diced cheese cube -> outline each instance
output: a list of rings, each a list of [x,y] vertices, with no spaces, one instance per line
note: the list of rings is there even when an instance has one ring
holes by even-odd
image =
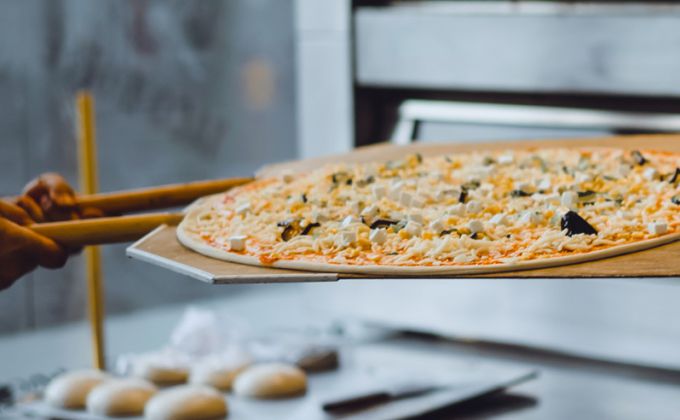
[[[413,221],[420,224],[423,224],[423,217],[421,214],[417,213],[410,213],[408,216],[408,221]]]
[[[394,183],[390,189],[389,193],[389,197],[394,201],[399,201],[404,185],[403,181],[396,181],[398,182]]]
[[[620,210],[619,209],[616,213],[617,217],[626,220],[631,220],[633,217],[632,213],[628,211]]]
[[[350,216],[345,217],[341,223],[341,227],[344,228],[356,223],[359,223],[360,221],[359,219],[354,216],[350,215]]]
[[[375,199],[378,200],[386,196],[387,191],[386,187],[383,185],[377,185],[377,184],[372,186],[372,194]]]
[[[247,237],[248,236],[242,235],[237,235],[235,236],[229,237],[228,239],[230,250],[238,252],[242,251],[245,249],[245,245]]]
[[[413,198],[412,194],[408,192],[404,191],[400,193],[399,200],[399,201],[401,205],[405,207],[409,207]]]
[[[579,201],[578,195],[576,192],[570,191],[566,191],[562,193],[561,200],[561,204],[566,207],[571,208],[569,209],[574,208]]]
[[[542,218],[541,219],[541,215],[534,211],[527,211],[522,214],[522,215],[519,220],[521,224],[536,224],[540,222]]]
[[[526,182],[519,181],[514,183],[514,189],[528,193],[530,192],[531,188],[530,184]]]
[[[554,194],[550,194],[546,195],[544,200],[545,200],[546,203],[556,204],[560,203],[561,198],[559,194],[555,193]]]
[[[579,183],[589,182],[593,180],[593,178],[590,174],[583,172],[579,172],[576,176],[576,182]]]
[[[373,204],[367,207],[366,207],[361,211],[361,215],[370,218],[374,217],[378,212],[379,210],[377,206],[378,205]]]
[[[327,220],[325,213],[321,210],[317,208],[313,208],[311,212],[311,218],[312,222],[317,223],[323,222]]]
[[[465,214],[466,206],[461,203],[459,203],[452,206],[448,209],[448,213],[454,215],[458,216],[462,216]]]
[[[438,171],[434,171],[429,174],[430,179],[434,180],[435,181],[439,181],[443,180],[444,177],[442,173]]]
[[[467,203],[465,208],[467,213],[475,214],[481,211],[482,210],[482,206],[478,201],[472,200]]]
[[[357,214],[359,214],[360,210],[361,210],[358,202],[355,201],[350,204],[350,207],[352,211],[352,213]]]
[[[628,176],[631,171],[632,167],[626,164],[622,164],[624,165],[619,166],[618,171],[617,171],[620,176],[624,177]]]
[[[538,189],[542,191],[547,191],[551,190],[552,186],[551,180],[547,178],[541,180],[537,186]]]
[[[391,211],[389,214],[390,219],[393,220],[398,221],[404,219],[404,217],[405,217],[403,213],[398,211]]]
[[[457,201],[460,196],[461,191],[457,188],[452,188],[454,189],[445,189],[437,191],[435,195],[435,199],[438,201],[442,201],[446,198],[453,198]]]
[[[492,224],[497,225],[504,225],[507,223],[507,219],[506,215],[502,213],[499,213],[495,215],[488,221]]]
[[[251,209],[250,204],[249,202],[245,202],[238,206],[235,210],[237,214],[242,215],[246,213]]]
[[[422,208],[424,205],[424,198],[419,196],[420,197],[415,197],[411,199],[410,206],[416,208]]]
[[[441,219],[443,218],[438,218],[434,220],[429,224],[429,229],[436,232],[440,232],[444,230],[445,229],[445,225],[443,220]]]
[[[654,168],[650,167],[645,170],[643,174],[644,178],[651,181],[656,180],[658,179],[659,175],[658,171]]]
[[[350,245],[357,241],[357,236],[356,231],[350,230],[346,231],[343,231],[341,234],[342,243],[345,245]]]
[[[509,164],[514,162],[514,158],[513,154],[507,153],[509,154],[506,154],[499,156],[497,160],[498,164]]]
[[[667,224],[662,222],[652,222],[648,224],[648,230],[650,234],[657,235],[665,234],[668,231]]]
[[[455,256],[453,261],[456,263],[467,263],[472,261],[473,259],[473,257],[467,254],[460,254],[460,255]]]
[[[422,232],[422,225],[419,223],[413,221],[409,221],[404,229],[410,234],[413,236],[420,236]]]
[[[369,234],[369,240],[374,243],[379,244],[380,244],[384,243],[387,238],[387,231],[384,229],[372,229]]]
[[[474,219],[475,220],[471,220],[468,224],[468,228],[470,229],[471,233],[476,233],[485,231],[484,230],[484,226],[482,222],[478,220]]]

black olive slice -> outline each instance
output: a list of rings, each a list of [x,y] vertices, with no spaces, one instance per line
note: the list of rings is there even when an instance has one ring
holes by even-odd
[[[680,176],[680,168],[676,168],[674,173],[671,177],[668,182],[672,184],[676,183],[676,182]]]
[[[395,225],[399,222],[397,221],[386,219],[377,219],[370,224],[370,229],[385,228],[389,227],[390,226]]]
[[[526,197],[531,196],[531,194],[522,190],[518,189],[511,191],[511,197],[517,198],[518,197]]]
[[[281,234],[282,240],[287,241],[298,235],[300,233],[301,229],[299,220],[295,219],[288,219],[277,223],[277,226],[284,227],[284,229]]]
[[[441,237],[445,235],[447,235],[453,233],[459,233],[459,231],[457,229],[453,228],[451,229],[447,229],[440,232],[439,236]]]
[[[647,159],[638,151],[636,150],[631,152],[631,155],[636,163],[637,164],[641,166],[647,163]]]
[[[567,236],[572,236],[577,234],[596,235],[597,232],[593,226],[592,226],[584,219],[574,211],[569,211],[564,214],[561,220],[561,230],[567,230]]]
[[[303,193],[301,196],[302,201],[303,203],[307,203],[308,202],[307,195]]]
[[[671,198],[671,201],[673,204],[680,205],[680,194],[678,195],[676,195]]]
[[[485,158],[484,156],[483,162],[482,162],[484,166],[488,166],[493,164],[497,162],[492,158],[493,157],[487,156]]]
[[[477,180],[473,180],[465,183],[461,186],[462,189],[467,190],[474,190],[480,187],[481,183]]]
[[[319,227],[322,225],[319,223],[310,223],[302,230],[301,235],[308,235],[311,231],[313,229],[317,227]]]
[[[467,198],[468,194],[467,190],[463,188],[459,196],[459,202],[464,204]]]

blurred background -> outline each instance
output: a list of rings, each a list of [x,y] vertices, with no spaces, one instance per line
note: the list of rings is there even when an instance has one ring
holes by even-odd
[[[43,171],[58,171],[77,183],[73,94],[80,88],[90,88],[96,97],[101,190],[107,191],[193,180],[249,175],[266,163],[344,152],[373,142],[468,141],[600,136],[612,134],[680,132],[680,4],[675,2],[506,1],[214,0],[191,1],[111,0],[0,1],[0,195],[15,195],[22,184]],[[159,307],[209,301],[229,302],[260,294],[301,296],[310,308],[346,319],[462,340],[481,340],[506,346],[520,346],[663,371],[667,382],[677,383],[680,372],[679,340],[680,292],[677,279],[625,279],[502,281],[400,281],[278,286],[210,286],[125,257],[124,246],[103,247],[107,315],[114,316]],[[86,319],[86,290],[81,257],[75,257],[60,271],[39,270],[0,295],[0,334],[19,333]],[[262,316],[277,316],[274,303]]]

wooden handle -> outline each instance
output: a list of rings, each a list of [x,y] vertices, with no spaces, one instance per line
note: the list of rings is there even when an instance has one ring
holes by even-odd
[[[124,242],[128,242],[138,239],[158,226],[164,224],[178,224],[182,219],[183,215],[178,213],[157,213],[117,217],[110,217],[38,224],[29,225],[30,229],[63,245],[73,247]]]
[[[118,214],[127,212],[169,208],[188,204],[203,196],[222,192],[239,185],[252,181],[252,178],[230,178],[226,179],[194,182],[189,183],[168,185],[134,190],[78,196],[77,199],[78,204],[81,208],[88,207],[94,207],[111,214]]]

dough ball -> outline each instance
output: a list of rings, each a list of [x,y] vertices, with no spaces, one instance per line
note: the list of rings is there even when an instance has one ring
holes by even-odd
[[[188,381],[190,361],[187,356],[175,351],[165,349],[161,351],[137,355],[129,361],[130,365],[130,375],[146,379],[161,387],[183,384]]]
[[[194,385],[183,385],[166,389],[159,392],[148,401],[144,411],[145,419],[150,420],[212,420],[224,418],[227,414],[227,405],[225,397],[220,393],[214,389],[206,386]]]
[[[296,366],[279,363],[262,363],[250,367],[237,376],[233,386],[234,391],[237,395],[255,398],[280,398],[296,396],[306,393],[307,380],[305,372]]]
[[[137,416],[143,414],[145,404],[157,391],[156,387],[148,381],[137,378],[129,378],[127,379],[116,379],[105,382],[97,386],[89,393],[86,403],[87,411],[95,415],[116,417],[121,416]]]
[[[217,356],[205,359],[197,364],[192,368],[189,383],[194,384],[207,385],[222,391],[227,391],[231,390],[233,382],[237,376],[251,363],[250,357],[236,358],[226,358]]]
[[[86,399],[92,389],[110,378],[107,373],[97,370],[77,370],[61,374],[52,379],[46,388],[44,398],[47,403],[55,407],[71,409],[80,409],[85,407]]]

